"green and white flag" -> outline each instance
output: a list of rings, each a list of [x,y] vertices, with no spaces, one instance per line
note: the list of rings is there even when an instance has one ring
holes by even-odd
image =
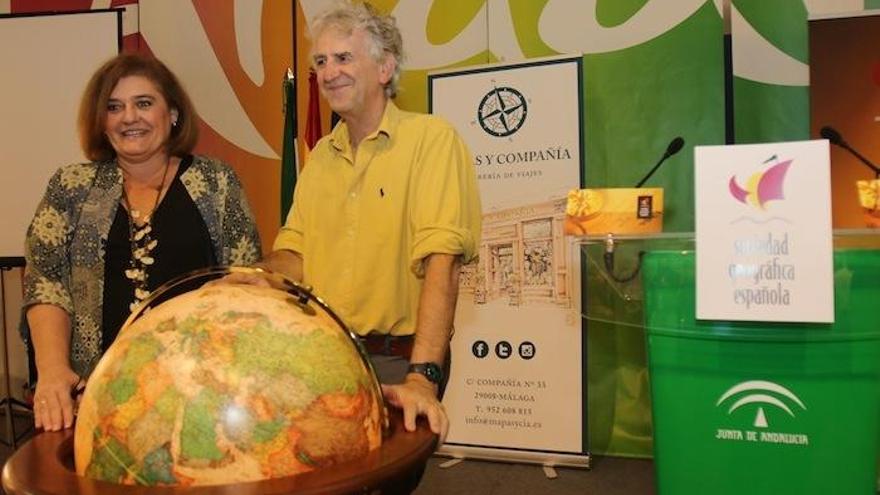
[[[284,116],[285,120],[283,142],[283,149],[281,171],[281,189],[280,193],[281,215],[281,224],[283,225],[287,217],[288,212],[291,206],[298,173],[298,161],[296,139],[297,126],[296,121],[296,103],[295,80],[292,72],[289,68],[283,84]]]

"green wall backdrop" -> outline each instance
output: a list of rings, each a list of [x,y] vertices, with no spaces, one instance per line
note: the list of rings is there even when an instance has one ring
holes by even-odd
[[[735,139],[736,143],[752,143],[809,139],[809,94],[806,80],[774,84],[773,78],[785,79],[785,74],[764,74],[761,81],[736,75],[744,71],[741,65],[761,61],[746,55],[742,63],[734,56],[734,105]],[[808,12],[802,0],[778,0],[771,2],[760,0],[733,0],[732,4],[751,27],[771,45],[787,56],[805,65],[808,63],[807,27]],[[734,50],[737,50],[736,41],[742,34],[737,23],[733,25]]]

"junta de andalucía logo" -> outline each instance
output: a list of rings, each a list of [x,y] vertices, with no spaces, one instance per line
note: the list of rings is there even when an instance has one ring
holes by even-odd
[[[774,431],[776,427],[771,428],[765,410],[776,409],[795,419],[800,412],[807,411],[807,406],[792,390],[774,382],[763,380],[750,380],[735,384],[720,395],[716,402],[715,407],[726,407],[728,416],[740,409],[754,409],[754,418],[749,427],[743,428],[726,427],[717,429],[715,438],[719,440],[772,443],[776,444],[809,445],[809,436],[802,433],[786,431]]]

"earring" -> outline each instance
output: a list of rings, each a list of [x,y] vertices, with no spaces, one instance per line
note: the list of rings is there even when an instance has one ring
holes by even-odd
[[[173,120],[175,121],[172,121],[172,126],[175,127],[177,126],[177,120]]]

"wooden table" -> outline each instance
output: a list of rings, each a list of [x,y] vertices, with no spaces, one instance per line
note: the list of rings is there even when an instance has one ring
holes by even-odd
[[[316,472],[262,481],[210,486],[182,487],[154,487],[122,485],[80,477],[75,473],[73,453],[73,429],[56,432],[43,432],[24,444],[9,459],[2,471],[2,485],[8,494],[23,494],[144,495],[148,494],[167,495],[214,495],[337,494],[369,491],[384,486],[393,486],[397,480],[420,468],[436,448],[437,437],[431,432],[426,423],[420,421],[417,430],[411,433],[404,431],[401,414],[396,410],[390,413],[390,433],[381,446],[362,459],[344,463]]]

